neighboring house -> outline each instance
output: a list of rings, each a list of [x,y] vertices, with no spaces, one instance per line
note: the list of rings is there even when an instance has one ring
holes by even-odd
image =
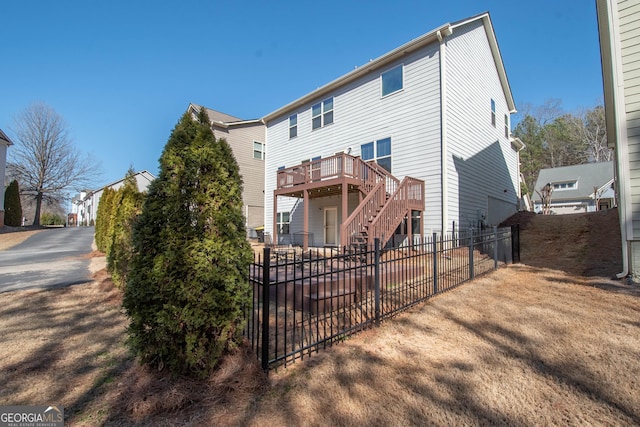
[[[100,198],[106,188],[117,190],[125,184],[125,178],[106,185],[96,190],[90,190],[82,191],[72,199],[72,211],[69,217],[75,221],[75,225],[95,225],[95,222]],[[149,185],[155,178],[150,172],[145,170],[135,173],[135,177],[138,190],[142,192],[146,191]]]
[[[247,231],[250,237],[256,237],[255,229],[264,226],[264,168],[266,152],[265,124],[260,120],[243,120],[205,107],[216,138],[224,138],[231,148],[239,167],[243,182],[243,190],[242,194]],[[195,118],[202,106],[191,103],[187,109]]]
[[[7,135],[0,129],[0,173],[1,181],[3,184],[3,192],[0,196],[0,227],[4,226],[4,200],[5,180],[6,164],[7,150],[9,146],[13,144]]]
[[[614,148],[616,161],[616,174],[618,185],[618,207],[620,219],[622,241],[623,271],[618,274],[619,278],[630,275],[634,281],[640,281],[640,155],[640,91],[640,49],[640,5],[639,1],[613,0],[596,0],[603,76],[607,138],[610,147]]]
[[[562,214],[586,212],[608,209],[616,206],[615,198],[613,162],[600,162],[554,168],[541,169],[535,186],[536,192],[533,197],[534,209],[538,213],[542,211],[541,189],[548,184],[552,190],[550,202],[550,209],[552,214]]]
[[[516,110],[489,14],[485,13],[453,24],[446,24],[362,66],[264,117],[269,155],[266,160],[265,226],[277,243],[292,243],[307,246],[343,246],[364,240],[371,242],[376,237],[395,244],[403,244],[413,235],[495,225],[516,212],[520,197],[519,151],[524,144],[510,135],[511,116]]]

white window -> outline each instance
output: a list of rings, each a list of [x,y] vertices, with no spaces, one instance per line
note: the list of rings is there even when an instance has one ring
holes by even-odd
[[[366,161],[369,160],[374,160],[381,166],[388,171],[391,172],[391,138],[387,137],[379,140],[361,145],[361,158]]]
[[[265,158],[265,144],[255,141],[254,140],[253,146],[254,144],[253,152],[253,156],[255,159],[264,160]]]
[[[556,190],[572,190],[577,188],[577,182],[575,181],[566,181],[568,182],[563,182],[553,183],[553,189]]]
[[[333,123],[333,96],[323,101],[312,106],[312,129],[316,129],[327,125]]]
[[[509,138],[509,119],[507,114],[504,115],[505,133],[505,137],[508,138]]]
[[[290,229],[290,212],[278,212],[277,215],[277,227],[278,235],[281,235],[290,234],[289,227]]]
[[[491,122],[494,127],[496,126],[496,109],[495,102],[492,98],[491,101]]]
[[[297,137],[297,114],[296,114],[289,116],[289,139]]]
[[[388,71],[381,74],[381,89],[382,97],[386,96],[399,91],[403,89],[403,65],[400,65]]]

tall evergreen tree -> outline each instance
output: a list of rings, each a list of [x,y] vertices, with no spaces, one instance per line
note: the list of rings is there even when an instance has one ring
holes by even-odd
[[[5,225],[17,227],[22,225],[22,217],[23,217],[21,201],[20,202],[19,185],[17,180],[12,180],[7,188],[5,192],[4,199],[5,216],[4,221]]]
[[[172,132],[161,156],[159,177],[151,183],[142,212],[134,226],[133,235],[134,249],[130,272],[125,288],[123,305],[130,320],[128,343],[142,361],[158,368],[167,367],[174,373],[204,377],[214,369],[221,355],[239,342],[241,332],[242,312],[249,300],[248,267],[252,257],[251,249],[247,241],[242,210],[242,181],[237,164],[227,143],[214,137],[206,113],[203,108],[196,121],[186,112]]]
[[[100,198],[96,214],[95,235],[95,241],[97,249],[107,254],[111,243],[112,215],[112,210],[116,193],[116,191],[108,187],[104,189],[104,190]]]
[[[132,234],[133,226],[137,217],[141,212],[144,199],[144,193],[139,192],[134,171],[131,167],[125,176],[124,185],[118,189],[112,203],[111,212],[111,225],[108,238],[111,242],[108,246],[107,259],[107,268],[116,286],[123,287],[128,275],[131,259],[133,255]]]

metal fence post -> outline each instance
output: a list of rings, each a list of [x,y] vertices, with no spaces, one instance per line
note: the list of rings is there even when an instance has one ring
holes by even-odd
[[[469,258],[469,273],[470,279],[473,279],[475,275],[474,262],[474,230],[472,227],[470,230]]]
[[[269,343],[270,339],[269,320],[270,294],[270,248],[266,247],[263,251],[263,260],[262,283],[263,287],[262,300],[262,334],[261,363],[262,369],[267,373],[269,369]]]
[[[437,235],[434,231],[434,233],[432,233],[432,242],[433,264],[433,276],[434,290],[434,294],[437,294],[438,290],[438,282],[437,253]]]
[[[380,278],[380,241],[377,237],[374,241],[374,288],[375,310],[375,321],[378,326],[380,324],[381,314],[380,309],[381,305]]]
[[[497,226],[493,226],[494,238],[494,269],[498,269],[498,230]]]

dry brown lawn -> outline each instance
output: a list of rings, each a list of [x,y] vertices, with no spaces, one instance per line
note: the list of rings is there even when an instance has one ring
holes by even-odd
[[[521,264],[503,268],[436,297],[400,315],[317,354],[270,373],[268,378],[261,374],[254,356],[243,351],[225,358],[220,369],[206,383],[174,378],[139,366],[124,349],[126,321],[121,312],[119,291],[113,287],[104,271],[98,271],[94,283],[50,291],[29,291],[0,294],[0,327],[3,332],[0,353],[0,405],[59,403],[65,407],[66,426],[124,425],[168,426],[177,425],[209,426],[346,425],[640,425],[640,287],[625,282]]]

